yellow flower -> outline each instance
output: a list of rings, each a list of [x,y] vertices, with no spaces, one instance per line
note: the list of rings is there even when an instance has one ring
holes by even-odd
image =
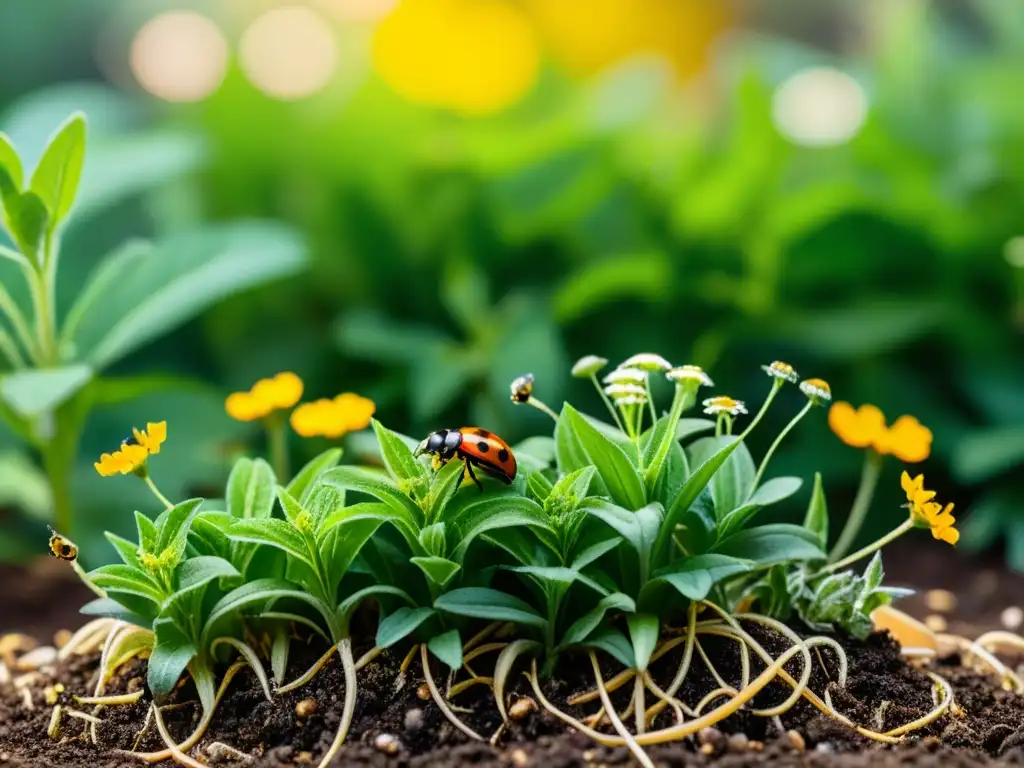
[[[120,449],[112,453],[102,454],[100,461],[93,464],[100,476],[108,477],[117,474],[127,474],[135,472],[144,466],[149,454],[142,445],[125,442]]]
[[[799,376],[792,366],[782,361],[774,361],[769,365],[761,367],[770,377],[791,383],[795,383],[799,380]]]
[[[290,421],[293,430],[302,437],[324,437],[336,439],[351,431],[357,431],[367,427],[375,410],[375,405],[372,400],[353,393],[343,393],[332,400],[326,398],[300,405],[292,414]]]
[[[810,378],[800,383],[799,388],[808,398],[813,404],[823,406],[832,399],[832,395],[830,385],[825,381],[819,378]]]
[[[903,415],[876,441],[876,450],[882,454],[892,454],[902,461],[908,463],[917,463],[929,458],[933,437],[932,432],[912,416]]]
[[[156,423],[147,423],[146,431],[141,431],[133,427],[133,433],[135,441],[146,450],[148,455],[154,455],[159,453],[161,446],[166,439],[167,432],[166,421]]]
[[[296,374],[289,372],[281,372],[271,378],[258,380],[248,392],[237,392],[229,395],[225,402],[225,408],[228,415],[237,420],[246,422],[261,419],[275,411],[290,408],[298,402],[303,392],[303,383]]]
[[[704,409],[704,413],[711,415],[726,413],[732,416],[748,413],[744,402],[735,399],[727,396],[718,396],[703,400]]]
[[[836,402],[829,411],[829,426],[838,437],[845,443],[853,447],[866,448],[876,443],[885,432],[886,428],[884,414],[876,407],[872,405],[864,405],[855,410],[848,402]]]
[[[929,528],[932,532],[934,538],[955,545],[959,539],[959,533],[955,527],[955,519],[952,514],[955,505],[949,502],[944,509],[940,503],[933,501],[936,492],[924,489],[924,478],[922,474],[913,479],[905,470],[901,477],[901,484],[907,498],[910,514],[916,525]]]
[[[429,106],[446,107],[466,114],[481,115],[496,113],[516,103],[532,89],[539,75],[541,52],[535,33],[517,4],[501,0],[403,0],[376,28],[373,43],[373,59],[376,70],[387,84],[406,99]]]

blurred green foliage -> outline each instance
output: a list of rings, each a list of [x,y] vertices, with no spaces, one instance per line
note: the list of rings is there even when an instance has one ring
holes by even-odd
[[[508,403],[508,383],[517,373],[534,372],[538,396],[557,407],[568,391],[571,360],[592,352],[616,361],[641,348],[706,368],[729,395],[756,401],[766,384],[757,366],[778,358],[830,382],[837,399],[878,404],[890,418],[912,413],[935,433],[934,453],[921,470],[964,513],[964,548],[984,548],[1006,539],[1010,563],[1024,570],[1024,269],[1004,257],[1004,246],[1024,229],[1024,102],[1016,94],[1024,68],[1024,9],[998,0],[958,4],[895,2],[828,6],[855,15],[863,38],[839,54],[765,34],[737,34],[717,55],[701,88],[681,90],[659,61],[638,57],[586,80],[571,80],[550,64],[526,101],[492,118],[467,119],[406,104],[375,77],[296,103],[277,102],[258,92],[233,64],[222,86],[201,105],[154,109],[100,85],[55,86],[10,103],[0,123],[25,151],[41,143],[55,111],[83,110],[125,160],[90,164],[109,171],[82,184],[111,203],[76,212],[74,283],[111,247],[132,234],[159,236],[212,221],[254,217],[283,219],[306,234],[314,260],[305,275],[227,300],[114,368],[118,372],[182,376],[197,383],[104,410],[90,419],[83,437],[83,458],[91,461],[132,423],[168,418],[170,435],[159,483],[174,498],[221,483],[233,451],[258,433],[223,416],[222,395],[281,369],[299,372],[311,398],[352,390],[376,399],[379,417],[410,435],[477,422],[515,442],[544,428],[544,416]],[[797,147],[778,132],[772,120],[772,94],[794,71],[822,63],[853,74],[866,90],[871,110],[861,131],[850,142],[831,148]],[[87,559],[103,526],[122,534],[132,527],[117,511],[134,502],[152,512],[143,487],[97,478],[85,460],[75,476]],[[796,475],[812,454],[830,487],[854,487],[861,457],[830,435],[822,418],[783,447],[773,470]],[[0,504],[22,504],[35,493],[29,483],[12,495],[0,472]],[[779,407],[763,435],[776,432],[791,415]],[[309,458],[323,446],[294,442],[297,459]],[[874,516],[878,529],[889,529],[881,501]]]

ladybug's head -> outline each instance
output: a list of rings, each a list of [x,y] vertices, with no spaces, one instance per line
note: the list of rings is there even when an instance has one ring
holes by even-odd
[[[449,458],[461,442],[461,435],[456,431],[446,429],[437,431],[429,435],[420,443],[415,452],[414,455],[418,456],[424,453],[438,455],[444,458]]]

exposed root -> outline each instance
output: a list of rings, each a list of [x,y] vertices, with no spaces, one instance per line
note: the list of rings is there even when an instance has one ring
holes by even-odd
[[[109,635],[117,626],[124,623],[115,619],[107,618],[98,618],[87,623],[74,633],[68,642],[58,651],[58,659],[64,661],[73,654],[82,655],[89,653],[101,647],[106,641]]]
[[[273,701],[269,680],[262,663],[254,650],[247,644],[231,637],[221,637],[213,641],[211,645],[211,651],[222,644],[230,645],[239,652],[255,674],[268,701]]]
[[[292,691],[309,683],[318,672],[323,668],[338,649],[339,648],[333,644],[317,661],[312,667],[295,680],[276,689],[276,693],[279,695]]]
[[[474,676],[452,686],[449,690],[447,698],[451,698],[478,684],[484,684],[490,686],[493,684],[493,678],[489,677]]]
[[[351,648],[351,639],[347,637],[338,642],[338,649],[341,660],[345,678],[345,697],[341,721],[337,735],[317,768],[326,768],[341,749],[350,727],[354,715],[356,700],[356,671]]]
[[[936,704],[935,708],[924,716],[902,726],[887,731],[884,735],[893,737],[902,735],[927,726],[943,715],[950,708],[954,701],[954,692],[948,681],[938,675],[927,671],[928,676],[935,682],[936,690],[942,693],[942,699]]]
[[[380,647],[374,646],[355,662],[355,667],[358,672],[378,657],[383,651]]]
[[[74,701],[81,705],[91,705],[110,706],[127,705],[137,703],[143,696],[145,692],[143,688],[132,693],[108,696],[74,697]]]
[[[492,687],[497,707],[502,717],[503,725],[507,726],[509,719],[505,703],[505,697],[504,693],[507,680],[515,661],[520,655],[532,651],[536,652],[542,648],[539,642],[525,639],[520,639],[510,643],[501,651],[495,664]],[[497,738],[497,734],[492,740]]]
[[[608,692],[605,687],[598,662],[594,651],[589,652],[597,686],[602,702],[614,729],[618,732],[633,755],[644,768],[654,768],[654,764],[630,733],[616,713]],[[643,713],[642,708],[638,712],[638,721],[643,722]],[[643,690],[642,684],[638,689]]]
[[[646,669],[643,674],[644,682],[647,687],[660,701],[672,708],[675,715],[677,724],[682,724],[685,720],[682,702],[675,698],[669,695],[658,686],[650,675]],[[651,719],[648,714],[648,723]]]
[[[464,655],[481,643],[497,631],[505,622],[497,621],[488,625],[463,645],[463,653]]]
[[[457,728],[466,735],[478,741],[486,741],[483,737],[478,734],[457,717],[438,689],[430,670],[428,652],[426,644],[420,644],[421,662],[423,669],[426,683],[433,699],[447,719]]]
[[[152,707],[153,717],[160,735],[168,749],[169,757],[176,762],[189,768],[205,768],[202,764],[190,757],[181,750],[170,734],[164,723],[158,707],[154,704]]]

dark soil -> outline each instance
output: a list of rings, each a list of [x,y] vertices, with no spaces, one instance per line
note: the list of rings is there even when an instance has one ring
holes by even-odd
[[[953,684],[958,707],[895,747],[878,746],[823,715],[802,700],[777,722],[742,711],[718,724],[724,735],[744,733],[749,743],[726,742],[709,755],[701,754],[696,738],[645,749],[658,766],[844,766],[931,766],[1024,765],[1024,698],[999,689],[998,681],[962,667],[954,657],[932,667]],[[334,766],[548,766],[552,768],[631,764],[629,753],[623,748],[604,748],[539,709],[504,732],[497,747],[470,741],[449,724],[433,702],[418,697],[424,679],[417,659],[402,682],[397,671],[402,656],[383,654],[361,671],[356,716],[345,747]],[[308,686],[268,703],[249,670],[236,676],[198,750],[191,753],[202,763],[270,768],[316,764],[333,739],[339,722],[345,682],[335,659]],[[63,682],[69,695],[91,693],[99,657],[95,654],[70,659],[32,684],[35,708],[27,711],[20,695],[9,686],[0,686],[0,766],[50,768],[144,766],[116,750],[132,750],[149,706],[148,692],[138,704],[101,710],[98,747],[89,743],[84,722],[65,717],[59,742],[45,736],[52,708],[43,702],[42,689],[54,682]],[[904,661],[887,636],[876,635],[863,642],[841,640],[851,660],[847,688],[830,687],[836,708],[863,726],[884,731],[920,717],[933,708],[931,680]],[[960,600],[949,627],[971,634],[998,626],[1000,610],[1020,600],[1022,579],[1001,574],[991,579],[986,566],[968,566],[953,553],[933,547],[888,559],[892,583],[923,583],[952,590]],[[563,662],[557,679],[544,684],[544,694],[557,706],[579,717],[597,711],[595,703],[571,708],[565,701],[573,694],[593,687],[593,676],[586,656]],[[481,684],[452,699],[467,725],[489,738],[501,722],[489,690]],[[172,699],[183,706],[165,713],[167,725],[179,740],[190,733],[200,713],[190,684],[184,684]],[[705,638],[705,648],[720,674],[735,684],[740,673],[736,644]],[[5,630],[30,627],[43,643],[59,627],[29,613],[11,614],[3,605],[0,614]],[[692,704],[718,685],[697,656],[680,697]],[[128,664],[108,688],[108,693],[126,692],[144,685],[145,661]],[[831,651],[822,649],[810,688],[821,695],[837,669]],[[325,650],[320,642],[294,649],[288,679],[302,673]],[[208,745],[219,741],[252,756],[248,762],[211,758]],[[784,699],[790,689],[774,683],[754,700],[752,707],[770,706]],[[651,668],[656,680],[667,683],[679,658],[670,654]],[[533,694],[519,670],[508,683],[513,698]],[[786,643],[751,627],[770,653],[779,653]],[[398,752],[390,757],[375,745],[380,734],[393,735]],[[154,727],[139,743],[140,750],[157,750],[163,747]],[[316,712],[300,720],[295,706],[307,698],[316,701]],[[922,597],[902,605],[921,617],[927,614]],[[620,712],[626,706],[631,685],[612,695]],[[806,749],[799,751],[784,731],[791,729],[801,734]],[[478,674],[488,675],[494,654],[479,659]],[[435,660],[434,677],[443,687],[446,673]],[[603,673],[608,680],[619,670],[609,662]],[[671,724],[671,713],[665,713],[655,727]],[[797,675],[801,663],[796,659],[787,669]]]

